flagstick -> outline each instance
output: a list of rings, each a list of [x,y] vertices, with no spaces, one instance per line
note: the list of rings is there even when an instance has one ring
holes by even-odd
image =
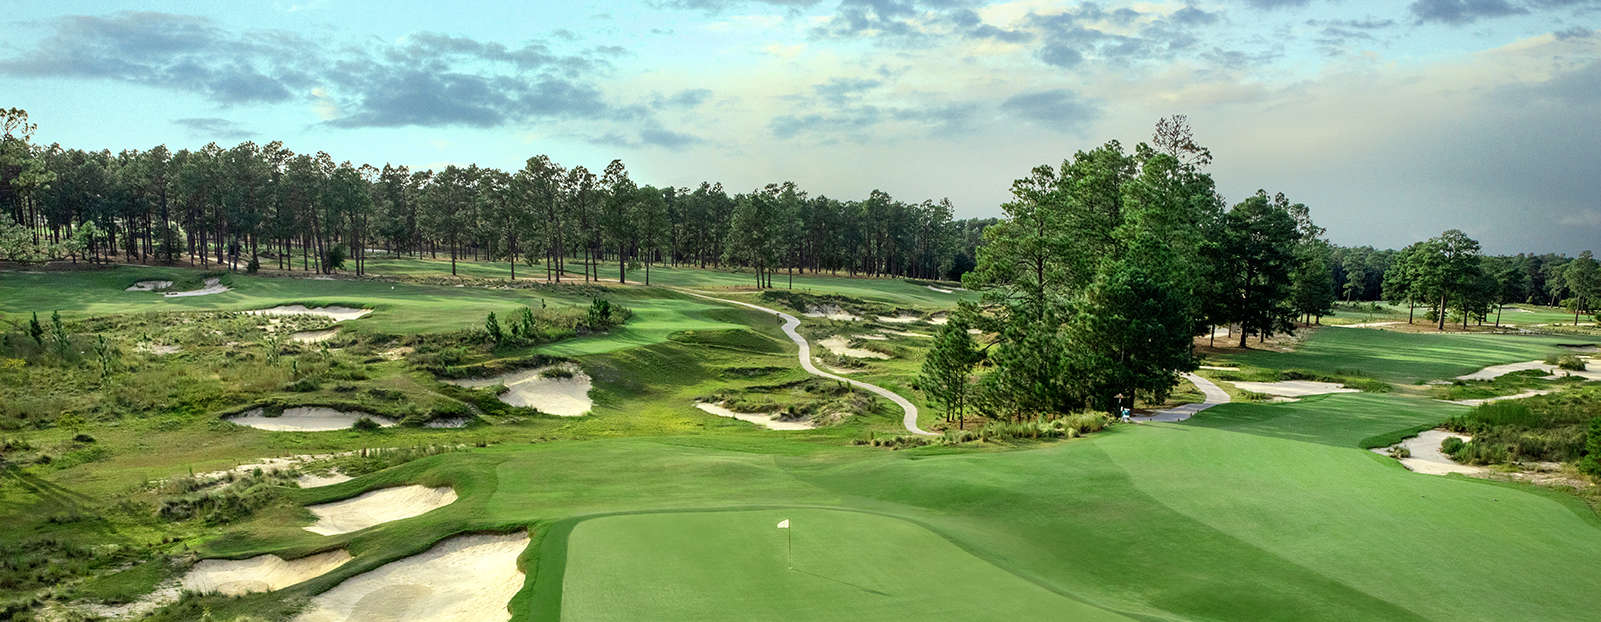
[[[791,570],[793,569],[792,558],[793,547],[792,546],[792,528],[784,530],[786,531],[787,548],[787,569]]]

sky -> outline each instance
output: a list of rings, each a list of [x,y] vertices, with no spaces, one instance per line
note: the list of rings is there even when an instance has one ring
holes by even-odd
[[[328,151],[336,160],[428,168],[471,163],[513,170],[536,153],[596,171],[620,157],[640,183],[691,187],[710,179],[738,192],[789,179],[814,194],[855,200],[878,188],[908,202],[949,197],[959,217],[998,216],[1016,177],[1116,139],[1132,150],[1164,115],[1188,114],[1198,142],[1212,149],[1217,187],[1231,204],[1261,188],[1307,204],[1336,244],[1399,247],[1455,227],[1480,240],[1489,253],[1601,249],[1601,0],[1230,0],[1182,2],[1077,2],[949,0],[653,0],[596,4],[461,1],[357,3],[316,0],[115,3],[58,0],[18,3],[7,10],[0,46],[0,105],[23,107],[39,127],[35,140],[86,149],[179,148],[280,140],[296,152]]]

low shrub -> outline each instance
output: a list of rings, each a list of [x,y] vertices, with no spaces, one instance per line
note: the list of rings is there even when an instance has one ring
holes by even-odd
[[[1583,359],[1574,354],[1566,353],[1548,355],[1545,362],[1548,364],[1554,365],[1560,369],[1571,371],[1586,371],[1586,364]]]
[[[381,429],[382,426],[371,418],[363,416],[358,418],[352,425],[352,429],[360,431],[375,431]]]

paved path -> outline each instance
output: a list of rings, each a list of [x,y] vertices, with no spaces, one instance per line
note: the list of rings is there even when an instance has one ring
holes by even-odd
[[[1200,403],[1185,404],[1171,409],[1160,411],[1148,416],[1135,416],[1131,418],[1137,421],[1146,422],[1176,422],[1186,420],[1194,414],[1219,404],[1227,403],[1231,401],[1229,394],[1214,383],[1193,373],[1187,373],[1182,376],[1200,389],[1204,396],[1204,401]]]
[[[907,431],[915,434],[931,436],[935,434],[919,428],[917,424],[918,408],[901,396],[887,389],[868,383],[825,372],[817,368],[812,361],[810,343],[795,330],[801,324],[799,319],[787,313],[749,303],[739,301],[717,298],[689,290],[677,290],[691,295],[715,301],[742,306],[774,314],[782,318],[784,322],[782,329],[799,348],[799,360],[804,370],[811,374],[848,383],[889,399],[898,405],[903,409],[903,425]],[[1223,401],[1227,401],[1226,393]]]

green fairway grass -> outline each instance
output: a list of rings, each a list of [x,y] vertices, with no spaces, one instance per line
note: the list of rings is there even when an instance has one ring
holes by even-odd
[[[1496,364],[1542,359],[1548,354],[1563,351],[1557,344],[1598,341],[1594,338],[1563,336],[1411,333],[1365,329],[1324,328],[1315,330],[1291,352],[1252,350],[1225,353],[1217,357],[1227,364],[1241,364],[1274,369],[1306,369],[1320,372],[1370,376],[1387,382],[1407,384],[1433,379],[1448,379]]]
[[[584,521],[572,532],[563,584],[562,619],[571,620],[695,619],[700,620],[832,620],[937,618],[942,620],[1045,619],[1106,620],[1123,618],[1061,596],[988,564],[917,525],[894,518],[864,513],[807,509],[730,512],[672,513],[615,516]],[[786,569],[786,535],[794,537],[794,566]],[[1006,595],[1002,598],[970,599],[973,593]],[[778,520],[792,520],[790,531],[775,529]]]

